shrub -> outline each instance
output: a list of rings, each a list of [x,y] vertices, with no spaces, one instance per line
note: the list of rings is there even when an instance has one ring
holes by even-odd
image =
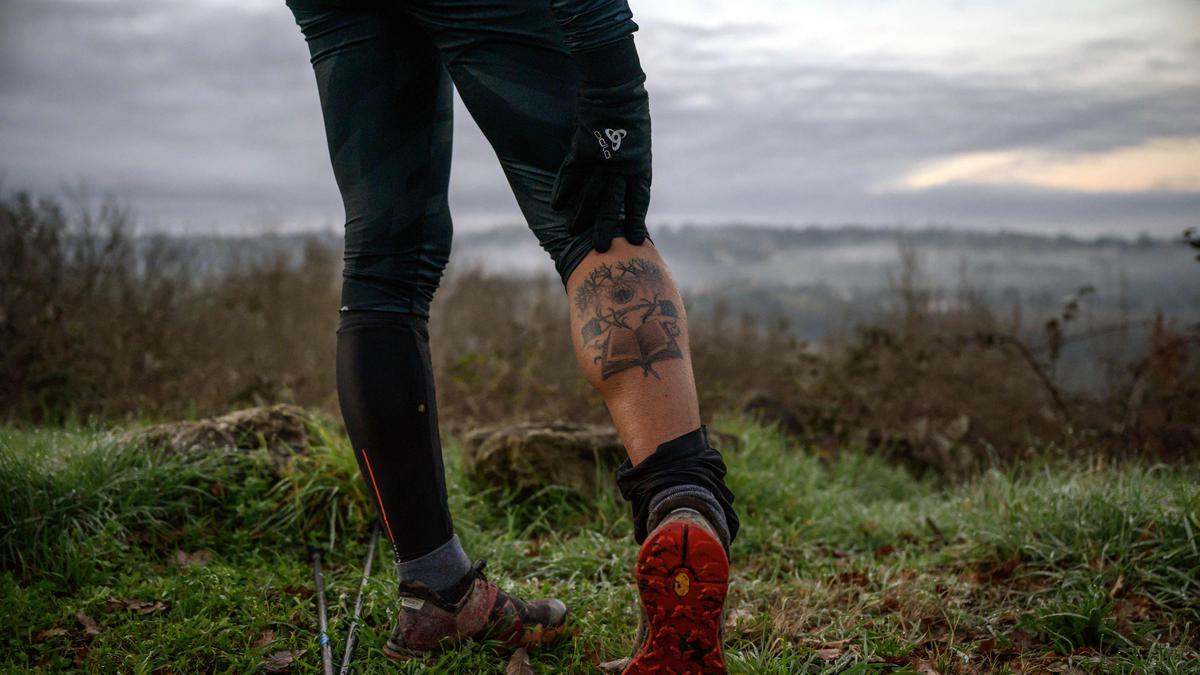
[[[328,238],[256,240],[257,250],[248,253],[248,241],[135,236],[129,214],[111,202],[74,204],[17,193],[0,199],[0,418],[38,423],[83,418],[172,417],[219,413],[233,407],[281,401],[335,411],[333,354],[338,302],[339,248]],[[1055,378],[1055,363],[1064,345],[1090,335],[1065,333],[1078,313],[1083,292],[1036,332],[1023,325],[1019,311],[1006,319],[967,288],[948,298],[922,285],[915,255],[903,247],[890,310],[844,337],[813,346],[796,338],[784,322],[733,313],[719,298],[702,298],[706,312],[691,312],[692,355],[705,414],[743,410],[765,417],[806,443],[831,452],[852,444],[955,479],[967,478],[992,463],[1020,461],[1030,447],[1051,445],[1073,453],[1149,454],[1166,460],[1200,455],[1200,327],[1182,328],[1161,315],[1152,322],[1143,354],[1132,361],[1094,363],[1094,368],[1115,374],[1107,391],[1065,391]],[[450,430],[483,423],[522,419],[606,420],[603,403],[576,369],[568,329],[568,304],[556,279],[499,277],[474,270],[454,270],[436,299],[430,326],[442,424]]]

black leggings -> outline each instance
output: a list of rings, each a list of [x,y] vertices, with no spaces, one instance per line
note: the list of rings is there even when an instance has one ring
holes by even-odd
[[[578,74],[549,0],[286,0],[307,41],[317,81],[332,164],[345,207],[345,261],[337,363],[338,398],[363,477],[375,502],[398,561],[413,560],[448,544],[453,532],[447,505],[434,390],[425,320],[451,250],[452,227],[447,198],[452,144],[453,86],[493,147],[528,224],[564,281],[591,250],[591,235],[570,236],[566,216],[549,208],[551,191],[574,129]],[[636,29],[624,0],[571,4],[555,0],[556,11],[572,11],[570,40],[598,45],[626,37]]]
[[[449,257],[453,230],[447,200],[451,160],[454,87],[497,154],[522,213],[564,282],[591,249],[590,235],[571,236],[565,214],[550,209],[549,200],[556,174],[567,152],[574,125],[578,72],[547,0],[287,0],[308,43],[320,96],[330,154],[346,211],[343,309],[403,312],[425,317]],[[619,39],[637,29],[630,19],[605,22],[607,33],[591,37],[596,44]]]

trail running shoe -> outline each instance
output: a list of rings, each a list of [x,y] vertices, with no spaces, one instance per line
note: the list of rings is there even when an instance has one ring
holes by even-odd
[[[494,584],[487,581],[483,573],[485,561],[479,560],[463,583],[470,586],[456,603],[451,603],[424,585],[415,583],[401,584],[400,597],[401,606],[391,635],[384,648],[385,655],[395,659],[420,658],[432,656],[466,639],[494,639],[511,648],[534,646],[552,641],[562,634],[568,608],[560,600],[554,599],[526,602],[502,591]]]
[[[660,675],[723,674],[727,672],[722,652],[724,604],[729,580],[729,561],[724,547],[715,529],[698,511],[681,507],[669,513],[650,534],[641,546],[635,571],[643,612],[637,647],[631,660],[622,672],[626,675]]]

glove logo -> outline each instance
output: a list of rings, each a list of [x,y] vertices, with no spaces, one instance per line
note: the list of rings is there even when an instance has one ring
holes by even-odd
[[[613,154],[620,149],[623,140],[627,135],[627,131],[623,129],[605,129],[604,135],[599,131],[594,131],[593,134],[599,144],[602,153],[605,159],[612,159]]]
[[[612,148],[613,152],[619,151],[623,140],[627,135],[627,131],[623,129],[606,129],[605,133],[612,144]]]

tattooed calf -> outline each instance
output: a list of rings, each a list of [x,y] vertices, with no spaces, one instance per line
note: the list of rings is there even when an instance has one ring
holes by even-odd
[[[596,353],[595,362],[600,364],[602,380],[633,367],[641,367],[644,376],[659,376],[652,366],[656,362],[669,359],[681,359],[683,355],[677,340],[680,334],[678,309],[672,300],[660,298],[666,291],[662,270],[655,264],[643,258],[637,257],[612,264],[602,264],[593,270],[576,291],[574,301],[576,309],[581,317],[592,317],[584,322],[581,332],[583,343]]]

